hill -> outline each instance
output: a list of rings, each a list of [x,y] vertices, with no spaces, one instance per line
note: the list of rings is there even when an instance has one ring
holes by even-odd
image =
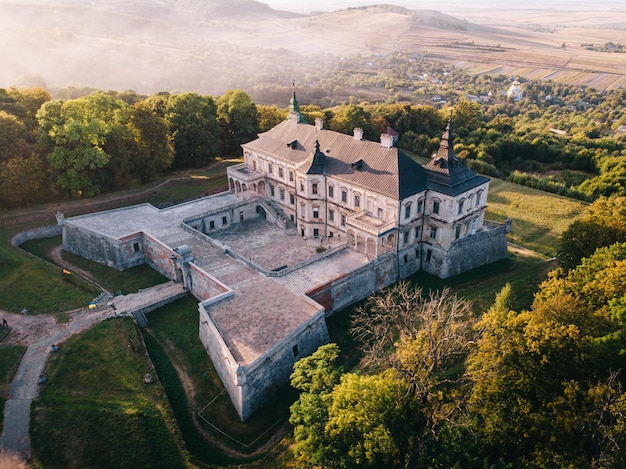
[[[250,0],[164,0],[160,2],[141,0],[84,3],[74,0],[0,0],[0,87],[27,86],[43,81],[51,88],[72,85],[121,90],[132,89],[142,93],[185,90],[217,94],[243,85],[239,76],[258,77],[258,82],[273,83],[305,75],[308,68],[330,66],[327,59],[355,54],[368,55],[413,52],[427,58],[451,63],[472,73],[499,73],[591,85],[603,89],[626,86],[626,54],[601,52],[595,47],[609,42],[626,43],[626,10],[583,7],[579,10],[506,8],[496,10],[487,6],[459,9],[452,14],[387,5],[350,8],[332,12],[305,15],[272,9],[266,4]]]

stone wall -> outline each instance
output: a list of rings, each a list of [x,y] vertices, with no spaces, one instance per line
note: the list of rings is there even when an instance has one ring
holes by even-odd
[[[144,232],[143,252],[147,263],[154,269],[171,280],[182,281],[182,274],[177,269],[174,261],[172,258],[174,251],[170,248],[155,238]]]
[[[506,235],[509,229],[509,225],[500,225],[478,232],[473,235],[456,240],[447,252],[440,251],[433,246],[425,245],[422,255],[423,260],[422,268],[426,271],[441,278],[447,278],[470,270],[485,265],[508,258],[507,241]],[[426,262],[427,256],[426,249],[432,249],[431,262]]]
[[[244,421],[266,402],[278,386],[287,382],[293,370],[293,365],[299,358],[309,356],[320,346],[330,341],[325,321],[323,308],[319,308],[317,313],[247,366],[237,363],[212,320],[210,316],[210,304],[230,295],[225,294],[200,304],[200,339],[211,359],[240,417]]]
[[[324,307],[328,315],[352,304],[393,283],[398,280],[397,257],[395,253],[388,253],[350,273],[339,276],[326,283],[306,292],[309,297]]]
[[[215,278],[193,263],[189,263],[190,283],[190,290],[194,297],[201,301],[216,297],[231,290],[230,288]]]
[[[52,225],[50,226],[41,227],[21,232],[15,235],[11,240],[11,245],[18,247],[25,242],[30,241],[35,239],[39,239],[50,238],[62,235],[62,225]]]

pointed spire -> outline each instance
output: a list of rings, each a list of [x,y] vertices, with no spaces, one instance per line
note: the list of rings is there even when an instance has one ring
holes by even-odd
[[[445,130],[442,135],[440,146],[438,152],[434,156],[435,163],[441,167],[452,167],[458,164],[458,159],[453,149],[452,135],[451,126],[453,109],[451,107],[450,112],[450,116]]]
[[[292,97],[290,101],[289,110],[289,119],[294,120],[297,122],[302,122],[303,120],[300,111],[299,105],[296,96],[296,88],[295,84],[296,84],[295,80],[292,80],[292,86],[293,90]]]

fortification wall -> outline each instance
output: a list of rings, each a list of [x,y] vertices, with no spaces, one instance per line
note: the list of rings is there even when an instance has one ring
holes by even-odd
[[[11,245],[18,247],[25,242],[30,241],[36,239],[41,239],[54,237],[62,235],[62,225],[52,225],[50,226],[41,227],[21,232],[15,235],[11,240]]]
[[[260,357],[252,364],[239,370],[237,374],[238,383],[241,390],[242,402],[241,409],[237,409],[243,421],[249,417],[269,399],[275,391],[276,387],[288,382],[296,361],[303,357],[309,356],[316,351],[318,347],[330,341],[324,317],[324,311],[320,308],[317,314],[308,321],[302,324],[293,332]]]
[[[189,263],[190,285],[190,290],[194,297],[201,301],[203,301],[217,297],[231,290],[230,288],[215,278],[193,263]]]
[[[442,252],[431,247],[427,247],[432,250],[431,262],[423,262],[422,268],[426,271],[441,278],[447,278],[470,270],[485,265],[504,259],[508,257],[506,234],[509,226],[501,225],[455,241],[447,252]]]
[[[174,253],[173,250],[150,235],[144,232],[143,245],[143,250],[146,261],[150,266],[171,280],[181,281],[182,277],[179,273],[177,276],[177,270],[174,261],[172,257]]]
[[[367,264],[352,272],[340,276],[326,283],[306,292],[306,295],[324,307],[327,316],[366,297],[398,280],[397,258],[395,253],[390,253]]]

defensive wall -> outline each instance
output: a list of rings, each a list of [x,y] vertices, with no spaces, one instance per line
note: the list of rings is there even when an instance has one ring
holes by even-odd
[[[507,221],[504,225],[485,221],[486,229],[478,232],[473,235],[455,240],[447,252],[441,250],[431,244],[424,244],[422,248],[422,269],[431,274],[444,279],[478,267],[508,258],[506,233],[510,232],[511,222]],[[432,252],[429,261],[426,252],[429,248]]]

